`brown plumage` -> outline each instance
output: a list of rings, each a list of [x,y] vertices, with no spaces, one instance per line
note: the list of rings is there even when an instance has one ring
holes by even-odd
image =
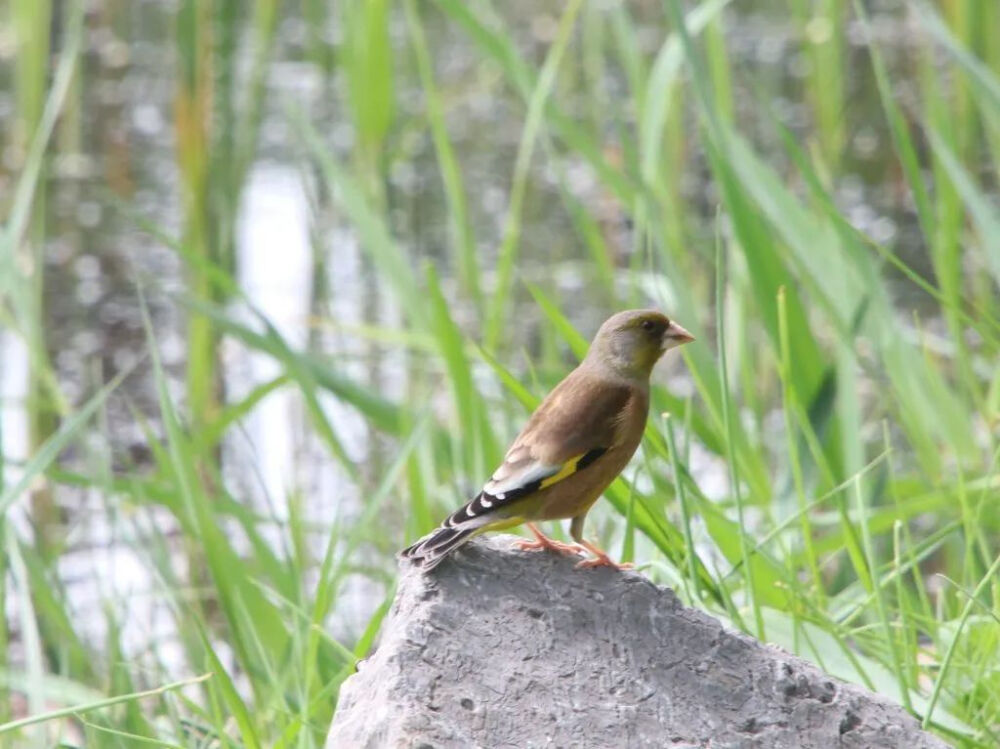
[[[518,542],[521,548],[571,552],[590,551],[595,556],[578,566],[617,566],[603,550],[584,540],[582,533],[585,514],[630,460],[641,441],[649,405],[649,376],[654,364],[665,351],[694,339],[687,331],[655,310],[628,310],[611,317],[600,328],[584,361],[550,392],[511,445],[503,461],[475,499],[448,517],[442,526],[400,554],[426,569],[432,569],[449,553],[478,533],[504,528],[526,522],[537,540]],[[570,533],[576,544],[562,544],[544,536],[530,521],[571,519]]]

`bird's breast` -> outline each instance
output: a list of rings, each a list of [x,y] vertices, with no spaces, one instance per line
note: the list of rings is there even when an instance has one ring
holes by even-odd
[[[649,400],[648,393],[636,389],[631,396],[622,410],[616,433],[616,444],[628,452],[630,458],[640,443],[648,416]]]
[[[574,517],[586,513],[607,487],[624,469],[640,444],[647,416],[648,400],[644,393],[638,392],[628,402],[622,411],[616,433],[615,444],[590,465],[584,469],[544,490],[545,494],[538,506],[540,511],[535,519],[561,519]]]

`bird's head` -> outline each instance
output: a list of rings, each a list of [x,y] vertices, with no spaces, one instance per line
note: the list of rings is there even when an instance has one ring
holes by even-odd
[[[658,311],[649,309],[620,311],[604,322],[598,331],[591,345],[587,358],[610,366],[619,374],[630,377],[648,377],[654,365],[667,350],[693,341],[694,337],[681,326]]]

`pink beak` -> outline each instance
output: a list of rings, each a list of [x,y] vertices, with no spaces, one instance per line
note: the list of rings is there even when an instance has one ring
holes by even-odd
[[[671,322],[667,329],[664,331],[663,338],[664,342],[671,342],[675,345],[682,345],[694,341],[695,337],[684,328],[675,322]]]

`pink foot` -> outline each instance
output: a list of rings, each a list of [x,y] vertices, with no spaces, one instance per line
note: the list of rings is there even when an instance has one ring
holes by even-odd
[[[621,563],[615,562],[606,556],[579,561],[575,566],[578,568],[584,568],[609,567],[619,570],[630,570],[634,568],[634,564],[629,562]]]
[[[585,568],[610,567],[619,570],[629,570],[634,568],[634,564],[629,562],[622,563],[618,563],[614,561],[601,549],[595,545],[586,542],[582,545],[595,556],[593,558],[584,560],[579,562],[575,567],[583,569]]]
[[[586,553],[586,549],[578,544],[569,544],[560,542],[546,537],[542,537],[535,541],[525,540],[519,540],[513,544],[513,548],[527,551],[548,550],[563,554],[573,554]]]

